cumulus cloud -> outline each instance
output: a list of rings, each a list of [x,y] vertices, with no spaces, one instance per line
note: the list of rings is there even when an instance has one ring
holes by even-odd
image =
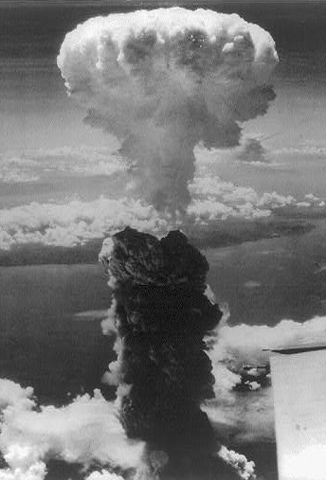
[[[215,336],[207,337],[208,353],[212,362],[215,381],[214,387],[216,399],[207,402],[203,408],[215,426],[221,437],[225,441],[245,442],[260,441],[275,441],[273,401],[272,389],[267,381],[262,388],[257,388],[257,381],[252,381],[246,390],[246,394],[237,391],[236,385],[240,385],[243,378],[244,368],[249,365],[250,369],[246,372],[252,378],[259,377],[259,367],[268,365],[271,352],[263,349],[285,348],[292,346],[318,346],[326,343],[326,317],[316,317],[302,323],[291,320],[283,320],[274,326],[258,325],[247,325],[243,324],[234,326],[223,325],[215,332]]]
[[[19,385],[8,379],[0,379],[0,409],[3,410],[9,406],[13,406],[19,408],[25,409],[29,409],[35,406],[35,403],[33,399],[33,390],[31,387],[23,388]]]
[[[122,140],[121,154],[138,167],[138,182],[146,196],[158,209],[183,210],[190,200],[187,184],[194,176],[194,147],[200,142],[209,147],[228,147],[238,145],[241,132],[240,123],[265,113],[275,94],[268,84],[270,75],[278,60],[273,40],[268,33],[256,25],[246,22],[237,15],[227,15],[205,10],[192,11],[179,8],[172,8],[112,15],[90,19],[65,36],[58,58],[58,65],[62,72],[69,95],[88,110],[87,122],[94,126],[102,128]]]
[[[101,197],[96,200],[88,202],[73,200],[65,204],[45,203],[41,204],[36,202],[26,205],[1,210],[0,221],[0,248],[7,250],[13,245],[19,244],[38,243],[46,245],[67,246],[69,247],[80,244],[96,238],[103,238],[105,234],[111,234],[127,225],[131,225],[146,231],[159,231],[166,228],[168,218],[161,218],[156,210],[151,206],[137,200],[129,200],[125,198],[117,200]]]
[[[226,182],[216,176],[197,176],[189,186],[193,199],[188,208],[188,214],[194,217],[197,222],[209,222],[215,219],[225,219],[230,217],[250,219],[269,217],[273,210],[285,207],[297,207],[298,203],[294,197],[281,195],[276,192],[259,194],[251,187],[238,186],[230,182]]]
[[[77,463],[87,468],[96,463],[127,471],[131,469],[136,470],[140,464],[144,446],[142,442],[132,442],[127,439],[118,419],[116,408],[114,404],[105,400],[99,391],[94,391],[94,396],[85,395],[77,398],[70,404],[61,408],[52,406],[39,406],[32,397],[34,391],[30,388],[24,389],[18,385],[8,380],[0,380],[0,403],[2,411],[1,421],[0,450],[8,467],[0,471],[0,480],[43,480],[47,472],[46,463],[52,458],[60,459],[69,463]],[[100,478],[114,480],[121,478],[110,472],[94,473],[90,476],[91,480]]]

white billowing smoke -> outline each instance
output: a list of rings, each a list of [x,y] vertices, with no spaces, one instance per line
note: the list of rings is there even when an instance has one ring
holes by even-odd
[[[192,180],[194,172],[194,147],[201,142],[207,147],[230,147],[238,145],[241,132],[239,124],[266,112],[270,101],[274,99],[274,92],[268,84],[270,75],[278,60],[273,38],[259,26],[248,23],[235,14],[229,15],[201,9],[192,11],[177,7],[112,15],[90,19],[65,36],[58,59],[58,65],[62,72],[69,95],[89,111],[85,121],[113,134],[122,141],[121,152],[135,169],[138,186],[145,195],[157,208],[184,211],[189,202],[188,182]]]

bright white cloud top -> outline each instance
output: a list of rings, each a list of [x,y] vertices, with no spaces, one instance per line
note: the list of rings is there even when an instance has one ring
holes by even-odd
[[[269,84],[269,77],[278,60],[274,42],[271,35],[258,26],[245,21],[237,15],[227,15],[201,9],[192,11],[181,8],[172,8],[112,15],[90,19],[65,36],[58,59],[58,65],[62,72],[69,95],[88,110],[87,122],[100,127],[122,140],[121,153],[137,166],[141,186],[146,196],[159,208],[184,209],[191,199],[186,185],[194,177],[194,147],[200,142],[209,147],[228,147],[238,145],[241,133],[240,123],[266,113],[269,103],[275,96]]]

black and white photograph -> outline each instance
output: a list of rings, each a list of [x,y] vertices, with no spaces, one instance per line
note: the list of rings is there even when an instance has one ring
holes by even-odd
[[[326,0],[0,0],[0,480],[326,480]]]

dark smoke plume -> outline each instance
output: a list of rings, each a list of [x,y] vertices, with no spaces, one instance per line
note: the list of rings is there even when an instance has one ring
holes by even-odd
[[[113,298],[110,314],[114,315],[118,336],[116,345],[118,360],[111,365],[111,383],[118,385],[120,420],[129,438],[143,439],[148,443],[147,463],[151,464],[153,456],[159,464],[167,469],[180,470],[180,475],[209,468],[216,473],[217,458],[216,453],[221,446],[218,442],[206,415],[200,408],[201,402],[214,396],[213,385],[212,364],[205,350],[204,336],[216,327],[222,316],[219,307],[211,302],[205,294],[207,287],[205,279],[209,266],[204,256],[195,248],[189,244],[186,237],[179,231],[173,231],[160,240],[151,235],[137,232],[130,227],[112,236],[112,245],[100,255],[110,275],[110,285],[113,291]]]

